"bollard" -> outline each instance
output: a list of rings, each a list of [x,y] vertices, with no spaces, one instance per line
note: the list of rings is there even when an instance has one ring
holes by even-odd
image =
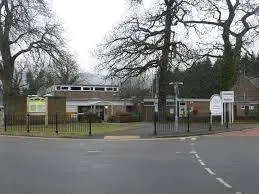
[[[58,136],[58,113],[56,111],[55,120],[55,131]]]
[[[89,118],[89,136],[92,136],[92,118],[91,120],[92,115],[90,113]]]
[[[31,115],[27,114],[27,133],[31,132],[30,131],[30,116]]]
[[[8,115],[4,114],[4,127],[5,133],[7,130],[7,116]]]
[[[187,113],[188,119],[188,126],[187,131],[189,134],[190,130],[190,112],[188,107],[188,115]]]
[[[213,130],[212,129],[212,116],[210,111],[209,115],[210,119],[209,124],[209,131]]]
[[[157,135],[157,115],[155,111],[154,116],[154,135]]]

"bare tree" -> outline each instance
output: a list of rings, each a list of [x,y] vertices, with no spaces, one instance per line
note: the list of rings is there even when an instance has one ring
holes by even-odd
[[[194,10],[192,12],[185,15],[185,18],[179,19],[182,22],[188,27],[194,27],[197,32],[205,33],[207,35],[213,31],[216,27],[217,33],[221,34],[221,40],[217,40],[213,43],[209,43],[208,52],[203,56],[211,56],[213,57],[218,56],[222,57],[222,67],[221,84],[222,90],[228,90],[233,86],[238,72],[240,72],[240,60],[242,52],[249,52],[255,39],[255,37],[259,35],[259,18],[257,14],[259,11],[259,2],[256,0],[220,0],[216,1],[212,0],[203,0],[190,10]],[[200,29],[205,27],[206,32]]]
[[[50,68],[49,71],[53,76],[55,84],[62,84],[69,85],[78,83],[78,82],[82,76],[79,72],[79,68],[77,63],[72,55],[66,52],[63,52],[63,53],[58,59],[53,61],[49,68]]]
[[[177,28],[178,18],[182,18],[186,13],[186,6],[189,2],[182,0],[162,0],[162,1],[155,10],[145,11],[144,14],[140,14],[136,13],[132,15],[115,28],[114,32],[107,38],[105,43],[101,46],[97,53],[98,58],[101,62],[99,68],[107,70],[110,72],[110,76],[115,76],[125,80],[131,77],[136,77],[152,69],[159,68],[159,91],[158,100],[159,112],[162,113],[166,108],[166,89],[168,84],[166,78],[168,72],[172,66],[176,66],[177,61],[175,59],[172,64],[172,53],[174,53],[174,57],[180,61],[186,63],[186,58],[190,57],[190,52],[187,46],[181,41],[175,39],[175,33],[173,27]]]
[[[125,98],[129,98],[134,96],[137,97],[143,98],[149,96],[150,96],[151,92],[150,87],[150,81],[151,81],[147,76],[149,75],[142,75],[144,76],[133,77],[135,78],[130,78],[122,84],[121,85],[120,93],[120,97]]]
[[[48,6],[45,0],[1,0],[0,3],[0,51],[1,57],[0,74],[4,89],[4,98],[12,94],[11,89],[12,91],[13,85],[12,80],[15,67],[15,63],[17,59],[25,55],[41,51],[46,53],[50,56],[55,57],[58,55],[60,49],[64,44],[63,40],[60,34],[61,32],[61,27],[53,21],[51,12],[48,8]]]

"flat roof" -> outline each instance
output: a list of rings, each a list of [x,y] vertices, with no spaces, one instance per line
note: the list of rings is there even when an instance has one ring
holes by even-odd
[[[120,87],[117,85],[98,85],[94,84],[94,85],[89,84],[85,85],[78,85],[80,84],[76,85],[78,84],[69,85],[57,84],[58,85],[52,85],[55,86],[67,87],[65,86],[74,87]]]

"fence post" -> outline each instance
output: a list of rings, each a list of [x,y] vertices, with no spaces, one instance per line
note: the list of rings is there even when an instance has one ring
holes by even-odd
[[[6,133],[7,130],[7,114],[4,114],[4,129]]]
[[[90,114],[88,115],[89,119],[88,117],[89,125],[89,136],[92,136],[92,117],[91,119],[92,115]]]
[[[188,107],[188,116],[187,114],[188,118],[188,127],[187,131],[189,134],[190,130],[190,111]]]
[[[28,112],[27,117],[27,133],[31,132],[30,131],[30,116]]]
[[[229,126],[229,113],[227,109],[226,114],[226,127],[228,130]]]
[[[155,111],[154,116],[154,135],[157,135],[157,113]]]
[[[213,130],[212,129],[212,116],[210,111],[209,114],[209,120],[210,118],[209,123],[209,131]]]
[[[58,133],[58,113],[56,111],[55,120],[55,131],[57,135]]]

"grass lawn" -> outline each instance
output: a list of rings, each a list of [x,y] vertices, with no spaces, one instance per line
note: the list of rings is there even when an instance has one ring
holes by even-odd
[[[4,128],[5,127],[0,127],[0,132],[1,134],[12,135],[19,135],[38,136],[42,136],[53,137],[51,136],[60,137],[88,137],[89,135],[89,124],[87,123],[71,123],[67,124],[57,124],[58,134],[56,134],[56,125],[50,125],[46,126],[42,125],[31,125],[29,128],[29,132],[27,132],[27,128],[28,129],[26,125],[21,125],[7,126],[7,130],[5,133]],[[125,130],[129,129],[136,128],[141,124],[139,123],[92,123],[91,131],[93,136],[100,136],[106,134],[110,132]]]

